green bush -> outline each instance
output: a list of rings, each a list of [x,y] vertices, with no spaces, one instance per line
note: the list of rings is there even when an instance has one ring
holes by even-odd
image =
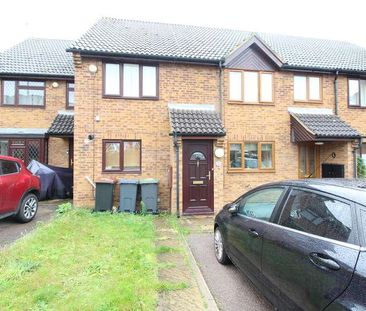
[[[72,211],[73,205],[69,202],[67,203],[65,203],[58,206],[57,210],[56,210],[59,215],[64,214],[70,211],[71,209]]]

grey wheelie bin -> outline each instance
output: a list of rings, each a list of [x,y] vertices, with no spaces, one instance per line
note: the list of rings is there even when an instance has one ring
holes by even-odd
[[[127,212],[134,213],[136,210],[136,200],[137,194],[138,180],[128,179],[120,179],[119,182],[120,187],[119,208],[119,212]]]
[[[158,212],[158,185],[159,181],[156,179],[148,178],[150,179],[144,179],[140,180],[141,194],[141,199],[142,203],[145,207],[147,213],[154,213],[154,214]]]
[[[101,180],[96,182],[95,206],[95,211],[112,211],[113,205],[114,184],[114,180]]]

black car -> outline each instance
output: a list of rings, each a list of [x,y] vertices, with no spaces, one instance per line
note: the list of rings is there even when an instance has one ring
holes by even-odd
[[[366,181],[354,180],[302,180],[272,183],[255,188],[223,208],[215,218],[215,228],[214,241],[216,258],[221,264],[233,263],[249,277],[252,281],[279,310],[366,310]]]

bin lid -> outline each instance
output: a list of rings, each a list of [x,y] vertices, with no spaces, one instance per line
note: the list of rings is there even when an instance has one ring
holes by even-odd
[[[148,179],[143,179],[138,182],[141,184],[158,184],[159,182],[159,180],[158,179],[150,178],[146,178]]]
[[[112,179],[108,179],[107,178],[103,179],[100,179],[95,182],[97,184],[113,184],[116,182]]]
[[[121,184],[138,184],[138,180],[134,179],[119,179],[118,183]]]

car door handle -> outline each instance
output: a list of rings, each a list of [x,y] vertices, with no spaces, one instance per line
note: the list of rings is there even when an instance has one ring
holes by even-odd
[[[254,230],[256,229],[249,229],[248,232],[251,237],[255,238],[259,237],[259,233],[256,231]]]
[[[309,256],[311,262],[315,265],[323,269],[325,268],[331,270],[336,271],[340,269],[341,268],[339,264],[333,259],[326,255],[318,253],[310,253]]]

